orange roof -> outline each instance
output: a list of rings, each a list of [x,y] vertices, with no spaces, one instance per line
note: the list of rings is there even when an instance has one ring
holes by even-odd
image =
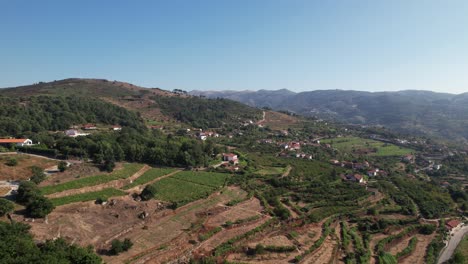
[[[451,229],[455,228],[456,227],[460,224],[460,221],[456,220],[451,220],[447,222],[446,225],[448,227]]]
[[[23,143],[28,139],[0,139],[0,143]]]

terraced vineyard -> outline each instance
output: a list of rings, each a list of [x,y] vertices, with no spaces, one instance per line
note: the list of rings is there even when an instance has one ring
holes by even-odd
[[[68,190],[75,189],[79,189],[85,187],[93,186],[109,182],[114,180],[125,179],[129,177],[140,170],[144,165],[140,164],[133,163],[129,163],[124,165],[122,169],[113,172],[109,174],[97,175],[79,179],[61,184],[47,186],[40,188],[42,193],[45,195],[51,194]]]
[[[192,201],[207,197],[210,194],[221,187],[229,176],[229,174],[219,173],[183,171],[168,178],[163,179],[153,184],[157,190],[156,199],[177,203],[178,206],[188,203]]]
[[[177,170],[176,169],[170,168],[154,168],[147,171],[146,172],[131,183],[123,187],[123,189],[128,189],[132,188],[136,186],[145,184],[165,175],[172,173]]]
[[[110,188],[95,192],[91,192],[80,194],[68,196],[57,198],[51,199],[52,203],[56,206],[59,206],[72,203],[79,202],[91,201],[99,199],[106,200],[112,197],[122,196],[127,195],[127,193],[117,189]]]

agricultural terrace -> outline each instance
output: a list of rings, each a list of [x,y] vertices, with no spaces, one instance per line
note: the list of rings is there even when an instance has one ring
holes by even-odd
[[[157,191],[155,199],[177,203],[178,206],[200,199],[207,197],[216,190],[222,187],[228,178],[229,174],[220,173],[202,172],[184,171],[167,178],[162,179],[153,184],[156,188]]]
[[[414,150],[397,146],[392,144],[382,142],[370,139],[365,139],[357,137],[343,137],[341,138],[325,139],[321,140],[321,143],[331,144],[335,148],[343,152],[359,154],[364,154],[378,156],[402,156],[414,152]]]
[[[125,179],[129,177],[140,170],[143,166],[142,164],[130,163],[124,165],[122,169],[117,170],[109,174],[97,175],[79,179],[72,181],[60,184],[42,187],[40,189],[43,194],[46,195],[67,190],[75,189],[79,189],[84,187],[93,186],[109,182],[114,180]]]
[[[139,185],[142,185],[152,181],[162,176],[172,173],[176,171],[176,169],[168,168],[154,168],[147,171],[146,172],[131,183],[123,187],[123,189],[129,189]]]
[[[106,200],[110,198],[110,197],[123,196],[127,194],[124,191],[112,188],[107,188],[109,189],[106,189],[94,192],[90,192],[81,194],[73,195],[57,198],[51,199],[52,203],[56,206],[59,206],[72,203],[79,202],[91,201],[96,200],[99,198],[103,200]]]

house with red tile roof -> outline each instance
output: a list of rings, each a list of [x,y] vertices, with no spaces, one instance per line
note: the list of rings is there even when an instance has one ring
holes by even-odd
[[[17,146],[29,146],[33,145],[33,144],[32,140],[23,138],[24,139],[13,139],[9,138],[11,139],[0,139],[0,145],[11,145],[15,144]]]

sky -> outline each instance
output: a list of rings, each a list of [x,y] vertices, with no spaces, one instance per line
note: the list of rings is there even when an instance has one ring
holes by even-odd
[[[468,92],[468,0],[326,0],[151,0],[125,1],[117,0],[43,1],[0,0],[0,88],[75,77],[125,81],[146,87],[158,87],[163,89],[204,90],[272,90],[286,88],[293,91],[328,89],[375,91],[388,91],[412,89],[454,93]]]

